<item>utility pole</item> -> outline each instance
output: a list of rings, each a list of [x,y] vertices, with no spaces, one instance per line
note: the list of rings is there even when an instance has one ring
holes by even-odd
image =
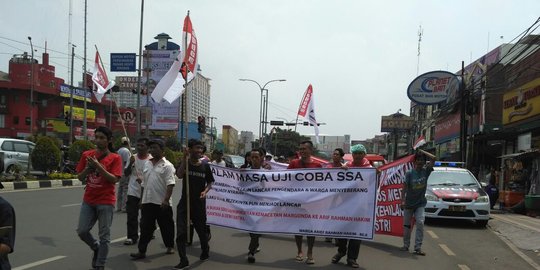
[[[71,65],[70,84],[70,110],[69,115],[70,119],[69,120],[70,126],[69,141],[69,145],[72,145],[73,141],[73,100],[74,84],[73,86],[74,76],[73,70],[74,64],[74,51],[76,46],[72,43],[71,61]]]
[[[468,90],[466,89],[466,85],[464,73],[465,73],[464,66],[464,61],[462,61],[461,80],[460,98],[461,102],[460,119],[460,145],[461,161],[464,162],[466,161],[467,153],[466,149],[467,143],[467,125],[466,114],[468,95]]]
[[[33,98],[34,86],[34,53],[32,41],[30,36],[28,36],[28,39],[30,43],[31,49],[31,84],[30,82],[31,87],[30,92],[30,130],[29,132],[31,137],[33,134],[33,129],[34,119],[33,114],[34,102]]]
[[[88,140],[87,131],[87,78],[86,74],[87,68],[86,64],[87,58],[87,0],[85,0],[85,6],[84,27],[84,53],[83,74],[83,85],[84,99],[83,97],[84,103],[83,125],[83,130],[82,128],[84,140]]]
[[[142,54],[142,46],[143,24],[144,4],[144,0],[141,0],[141,12],[140,27],[139,48],[139,52],[138,57],[139,55],[138,70],[138,74],[137,95],[137,111],[136,116],[137,134],[140,135],[141,129],[141,105],[140,107],[141,101],[140,102],[141,96],[141,72],[142,58],[141,60]]]

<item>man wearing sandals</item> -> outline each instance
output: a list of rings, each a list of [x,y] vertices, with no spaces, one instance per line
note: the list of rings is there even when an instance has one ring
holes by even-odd
[[[416,229],[415,237],[414,254],[418,255],[425,256],[425,252],[421,249],[423,238],[423,232],[425,217],[425,206],[427,203],[425,196],[427,185],[427,180],[432,170],[433,161],[429,167],[424,168],[425,162],[425,156],[422,154],[417,154],[415,158],[415,168],[406,173],[401,194],[402,202],[401,207],[404,212],[403,221],[404,227],[403,244],[402,251],[409,251],[411,232],[411,222],[413,215],[415,219]],[[430,158],[432,159],[435,157],[430,154]]]

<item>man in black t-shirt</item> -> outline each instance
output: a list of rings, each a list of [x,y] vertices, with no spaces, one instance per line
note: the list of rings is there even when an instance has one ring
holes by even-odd
[[[184,269],[190,266],[186,253],[187,231],[187,208],[189,203],[191,220],[200,240],[202,252],[199,260],[204,261],[209,258],[209,249],[206,225],[207,216],[206,215],[206,194],[209,191],[214,180],[210,167],[207,163],[200,160],[203,150],[203,143],[198,140],[192,139],[188,141],[188,149],[184,153],[184,157],[180,165],[177,169],[177,176],[183,179],[182,184],[182,195],[177,207],[177,217],[176,221],[177,229],[177,233],[176,242],[180,259],[180,263],[173,268],[176,269]],[[189,200],[187,200],[187,182],[189,182]],[[186,178],[186,162],[189,164],[188,172]]]

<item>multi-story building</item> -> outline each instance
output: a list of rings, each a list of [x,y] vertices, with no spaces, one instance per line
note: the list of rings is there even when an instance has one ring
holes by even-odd
[[[238,132],[236,129],[229,125],[223,125],[222,128],[222,142],[224,146],[224,150],[226,153],[235,154],[239,154],[238,147]]]
[[[253,132],[249,131],[241,131],[240,134],[240,138],[238,143],[239,147],[238,149],[240,154],[245,153],[252,150],[252,143],[254,140],[254,136]]]
[[[350,135],[344,135],[340,136],[336,135],[319,135],[319,143],[316,143],[316,137],[313,135],[309,135],[310,139],[314,144],[314,146],[318,151],[323,153],[330,158],[335,148],[342,148],[347,154],[350,150]]]

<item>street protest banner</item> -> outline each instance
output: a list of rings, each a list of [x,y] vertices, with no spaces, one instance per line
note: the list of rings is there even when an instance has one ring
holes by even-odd
[[[285,170],[243,170],[210,165],[216,181],[207,195],[207,223],[257,233],[296,234],[342,238],[369,240],[373,240],[374,230],[376,190],[376,172],[374,168],[353,168],[346,170],[338,168],[320,169]]]
[[[405,177],[406,172],[413,168],[414,155],[410,155],[388,164],[379,167],[380,174],[379,177],[379,185],[377,193],[376,221],[375,225],[376,233],[397,236],[403,236],[403,212],[401,209],[401,190]]]

